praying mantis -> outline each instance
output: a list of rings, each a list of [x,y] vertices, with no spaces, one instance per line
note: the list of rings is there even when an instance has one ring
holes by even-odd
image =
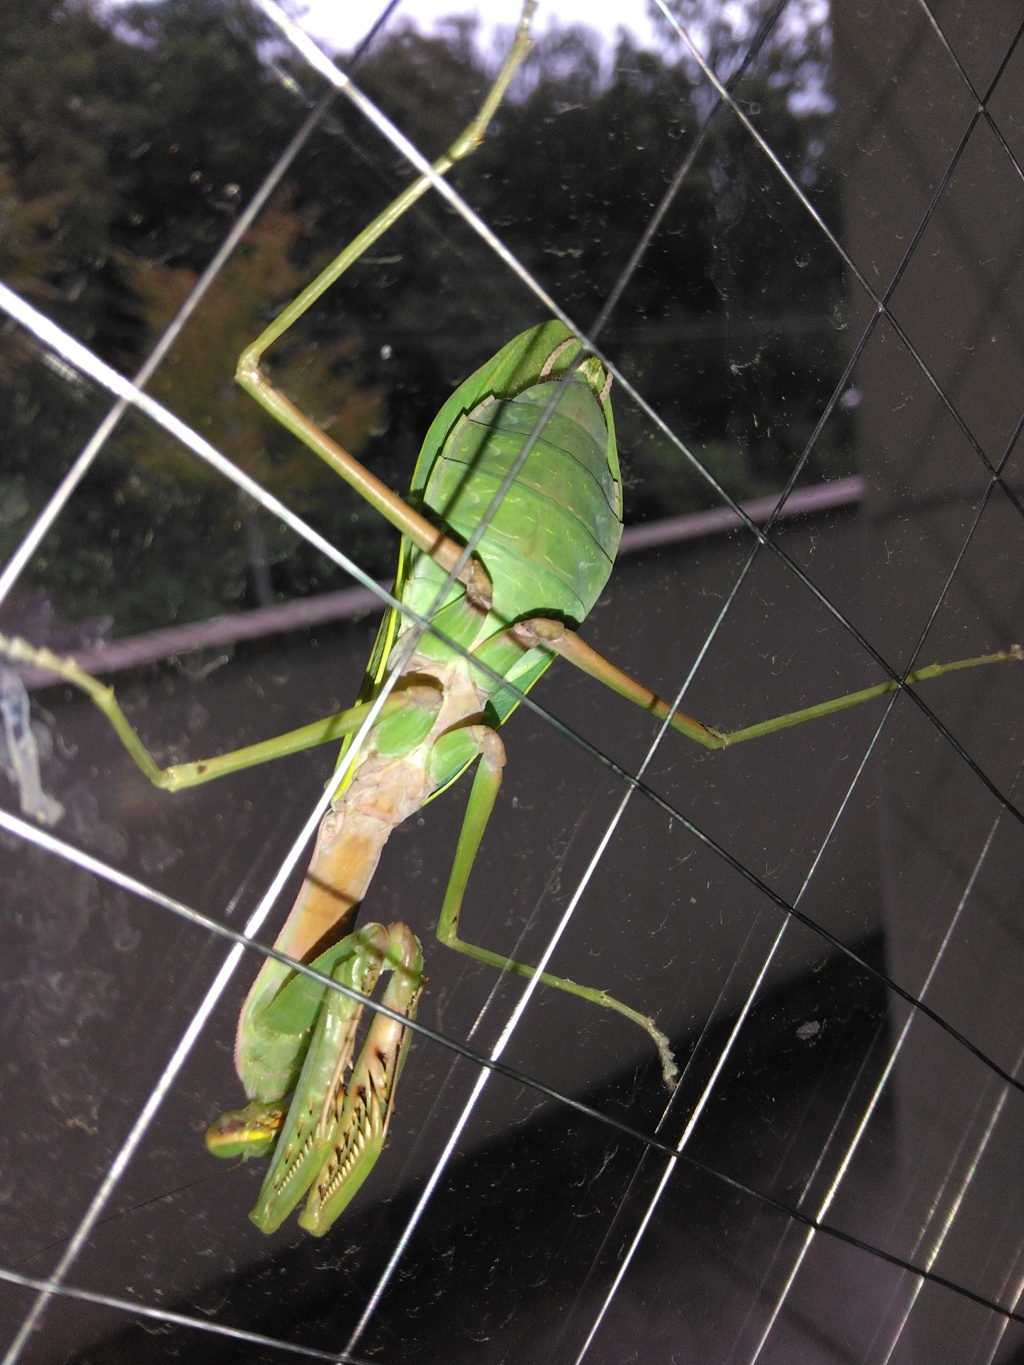
[[[111,691],[72,662],[20,640],[0,637],[0,651],[14,661],[48,669],[85,691],[99,706],[144,774],[157,786],[174,792],[316,744],[344,741],[340,760],[349,764],[318,836],[306,880],[274,946],[365,998],[388,976],[381,1002],[405,1020],[414,1020],[424,979],[422,944],[405,924],[353,926],[390,832],[476,765],[469,802],[435,932],[443,944],[485,964],[529,978],[535,969],[460,938],[460,917],[472,867],[499,794],[505,752],[498,731],[557,656],[565,659],[701,746],[719,749],[865,702],[899,686],[891,680],[730,733],[715,729],[679,712],[587,646],[576,633],[600,597],[612,570],[621,534],[622,492],[608,372],[562,322],[544,322],[516,336],[458,387],[431,423],[414,470],[408,502],[395,495],[289,402],[260,369],[262,356],[431,185],[424,176],[397,198],[287,307],[240,358],[237,380],[283,425],[349,482],[403,535],[394,594],[403,608],[432,624],[424,634],[394,606],[386,612],[356,705],[326,720],[227,755],[161,769],[134,733]],[[252,1219],[271,1234],[308,1195],[299,1223],[316,1237],[326,1233],[369,1176],[385,1140],[411,1032],[390,1015],[375,1014],[357,1056],[357,1034],[364,1006],[270,958],[263,965],[241,1010],[234,1060],[249,1103],[214,1120],[207,1132],[207,1147],[224,1158],[272,1156]],[[475,120],[434,167],[442,175],[478,145],[530,45],[528,5],[508,58]],[[670,1042],[649,1016],[601,990],[544,972],[541,982],[618,1013],[644,1030],[657,1050],[667,1087],[677,1080]],[[919,670],[905,681],[915,683],[957,669],[1021,657],[1012,650]],[[376,719],[356,747],[357,733],[377,705]]]

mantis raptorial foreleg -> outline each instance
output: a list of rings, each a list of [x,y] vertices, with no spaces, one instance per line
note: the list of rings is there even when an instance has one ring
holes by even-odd
[[[257,1022],[272,1046],[290,1038],[302,1069],[294,1083],[297,1100],[287,1111],[281,1102],[253,1100],[243,1109],[224,1113],[207,1129],[207,1143],[219,1156],[262,1156],[277,1142],[277,1158],[268,1172],[251,1217],[266,1233],[276,1230],[315,1181],[300,1224],[315,1235],[322,1234],[353,1198],[379,1156],[394,1105],[394,1093],[408,1049],[409,1031],[389,1016],[375,1012],[358,1059],[354,1060],[357,1029],[365,1007],[350,995],[334,991],[304,975],[295,975],[278,991]],[[392,973],[381,1004],[413,1019],[423,980],[420,942],[403,923],[388,927],[369,923],[314,959],[310,965],[350,991],[369,997],[383,971]]]

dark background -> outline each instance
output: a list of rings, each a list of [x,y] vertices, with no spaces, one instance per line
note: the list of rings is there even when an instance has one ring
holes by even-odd
[[[497,1076],[490,1081],[355,1353],[375,1360],[574,1361],[597,1323],[587,1361],[1015,1361],[1023,1339],[998,1313],[795,1222],[757,1192],[1012,1308],[1020,1272],[1022,1098],[984,1060],[1016,1073],[1021,1051],[1020,817],[1002,808],[1021,761],[1019,670],[958,674],[921,692],[942,727],[903,696],[715,756],[666,739],[644,775],[650,789],[715,842],[714,850],[642,793],[628,802],[552,963],[657,1015],[686,1069],[670,1106],[643,1036],[575,1000],[535,994],[505,1060],[601,1112],[676,1144],[711,1170],[679,1163],[659,1196],[665,1158],[624,1134]],[[609,85],[582,38],[551,39],[459,186],[581,325],[590,324],[688,151],[694,163],[600,342],[659,416],[736,498],[861,474],[862,504],[774,527],[765,548],[745,529],[624,558],[584,631],[588,641],[672,696],[708,644],[684,703],[698,717],[734,727],[883,677],[851,626],[894,668],[983,652],[1020,638],[1021,185],[1021,60],[1012,5],[919,7],[842,4],[816,29],[784,7],[751,64],[708,7],[690,11],[724,73],[742,71],[733,95],[848,251],[852,270],[731,112],[697,139],[711,96],[667,36],[660,60],[619,48]],[[64,5],[4,11],[3,277],[119,368],[132,371],[308,108],[261,60],[272,48],[247,8],[195,3],[147,7],[117,29]],[[0,1267],[43,1278],[56,1264],[227,951],[199,929],[4,835]],[[474,1066],[421,1039],[413,1045],[388,1146],[371,1181],[325,1240],[314,1244],[291,1223],[268,1241],[247,1222],[261,1171],[215,1165],[201,1148],[202,1127],[239,1092],[231,1061],[235,1017],[254,967],[242,964],[66,1279],[69,1285],[337,1354],[346,1344],[477,1078]],[[339,573],[136,419],[105,450],[6,604],[5,625],[68,649],[346,586]],[[448,211],[429,199],[281,361],[285,381],[329,412],[371,465],[400,487],[427,422],[455,381],[541,312]],[[399,161],[339,106],[294,164],[285,186],[157,374],[152,390],[374,572],[386,572],[390,542],[230,389],[233,357],[266,312],[395,191]],[[332,759],[308,754],[174,798],[147,788],[88,703],[52,688],[35,693],[47,788],[66,804],[57,835],[235,928],[243,924],[320,792]],[[476,940],[534,961],[580,882],[625,792],[621,778],[524,708],[508,727],[506,781],[464,912]],[[114,679],[134,722],[161,756],[196,757],[264,737],[347,704],[357,688],[376,624],[368,618],[178,657]],[[486,1052],[522,991],[431,941],[466,794],[455,790],[392,838],[365,914],[407,919],[424,938],[429,980],[420,1018]],[[106,409],[103,396],[56,373],[17,331],[0,335],[6,430],[3,522],[13,548]],[[465,33],[446,46],[401,36],[364,57],[359,82],[434,155],[468,115],[481,82]],[[60,1298],[20,1360],[279,1359],[283,1353]],[[624,395],[616,399],[633,525],[720,504],[668,436]],[[644,760],[654,727],[640,714],[562,666],[536,692],[538,702],[629,772]],[[916,1014],[869,967],[920,997],[984,1056]],[[857,961],[785,916],[746,872],[841,941]],[[4,1333],[13,1338],[34,1296],[0,1283]]]

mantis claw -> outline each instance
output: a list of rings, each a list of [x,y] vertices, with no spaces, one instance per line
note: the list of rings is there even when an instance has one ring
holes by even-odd
[[[327,990],[286,1119],[283,1103],[254,1101],[243,1110],[225,1113],[207,1129],[207,1146],[216,1156],[262,1155],[276,1139],[273,1160],[250,1218],[266,1233],[275,1231],[309,1189],[309,1200],[299,1222],[314,1235],[322,1235],[352,1199],[373,1167],[383,1146],[394,1105],[395,1089],[408,1048],[410,1031],[387,1015],[375,1014],[358,1057],[353,1065],[357,1029],[365,1006],[351,997]],[[381,1003],[410,1019],[414,1018],[423,981],[421,944],[409,928],[400,922],[387,927],[370,923],[335,945],[311,964],[340,983],[369,997],[382,971],[392,972]],[[290,1004],[287,985],[277,1000],[278,1013],[286,1014]],[[296,1032],[302,1034],[302,1020],[296,1019]]]
[[[346,1091],[340,1117],[323,1140],[329,1154],[311,1188],[307,1204],[299,1218],[300,1225],[315,1236],[323,1235],[346,1207],[369,1174],[383,1146],[394,1105],[395,1090],[408,1048],[410,1033],[388,1016],[377,1014],[373,1020]],[[421,974],[410,974],[407,968],[396,967],[382,1002],[414,1018],[423,979]],[[403,924],[392,927],[406,934],[418,955],[420,945]]]

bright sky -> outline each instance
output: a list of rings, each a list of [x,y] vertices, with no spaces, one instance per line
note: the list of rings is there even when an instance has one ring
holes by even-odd
[[[534,26],[536,31],[543,31],[549,18],[556,18],[562,23],[584,23],[614,38],[616,27],[628,28],[644,47],[659,48],[647,15],[647,0],[541,0]],[[351,50],[364,35],[384,7],[386,0],[358,3],[348,0],[306,0],[306,15],[300,22],[310,33],[325,40],[339,51]],[[499,25],[509,29],[518,21],[520,10],[519,0],[452,0],[405,0],[391,22],[405,16],[426,32],[432,30],[438,19],[453,14],[479,13],[486,32]]]

